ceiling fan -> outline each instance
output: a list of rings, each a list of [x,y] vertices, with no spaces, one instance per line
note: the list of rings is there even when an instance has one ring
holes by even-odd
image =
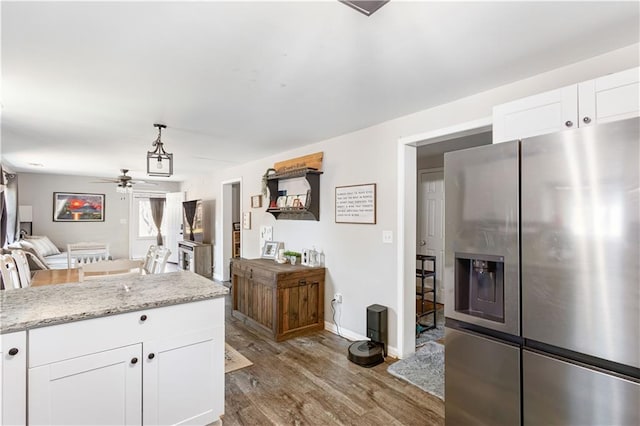
[[[126,174],[130,171],[127,169],[120,169],[122,174],[115,178],[109,179],[102,179],[98,181],[95,181],[95,183],[117,183],[117,192],[131,192],[134,184],[139,184],[156,185],[153,183],[141,180],[135,180],[130,176]]]

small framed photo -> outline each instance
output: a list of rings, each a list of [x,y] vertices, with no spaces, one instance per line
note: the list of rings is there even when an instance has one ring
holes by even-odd
[[[279,196],[277,199],[277,208],[282,208],[286,207],[287,200],[287,196],[285,195],[283,196]]]
[[[255,196],[251,196],[251,207],[254,208],[258,208],[262,207],[262,195],[253,195]]]
[[[278,255],[278,251],[285,245],[281,242],[273,241],[266,241],[262,249],[261,258],[276,259]]]
[[[287,198],[286,202],[286,206],[287,208],[291,208],[294,207],[294,200],[298,197],[295,195],[288,195]]]

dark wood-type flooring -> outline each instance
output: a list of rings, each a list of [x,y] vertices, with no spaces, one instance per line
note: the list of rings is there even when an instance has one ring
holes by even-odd
[[[253,362],[252,366],[235,371],[225,375],[225,414],[223,420],[225,426],[240,425],[444,425],[444,403],[437,398],[387,373],[387,367],[396,359],[390,358],[384,363],[372,368],[364,368],[350,362],[346,355],[349,341],[327,331],[321,331],[308,336],[291,339],[280,343],[261,337],[230,316],[230,299],[227,295],[226,330],[226,342]]]

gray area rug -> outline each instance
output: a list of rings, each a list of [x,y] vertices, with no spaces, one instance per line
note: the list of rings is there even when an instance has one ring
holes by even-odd
[[[389,366],[387,370],[390,374],[408,382],[433,395],[444,401],[444,345],[431,341],[418,348],[414,354],[407,358],[398,361]]]

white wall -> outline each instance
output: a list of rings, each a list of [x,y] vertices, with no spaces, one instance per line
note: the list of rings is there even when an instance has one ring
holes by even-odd
[[[68,243],[83,242],[88,241],[109,243],[111,253],[114,258],[125,258],[129,256],[129,197],[116,192],[116,184],[106,183],[90,183],[97,178],[91,177],[27,173],[19,173],[19,205],[31,205],[33,209],[33,235],[47,235],[57,247],[64,249]],[[53,192],[92,193],[105,194],[105,222],[53,222]],[[160,182],[151,190],[173,192],[179,190],[179,183]]]
[[[342,312],[339,316],[339,325],[345,333],[353,336],[366,334],[366,306],[376,303],[389,307],[389,335],[390,353],[405,355],[409,346],[398,334],[399,287],[404,284],[398,280],[398,252],[396,231],[398,222],[398,144],[399,139],[491,116],[493,106],[504,102],[637,66],[639,45],[634,45],[575,64],[436,107],[386,122],[361,130],[187,181],[182,187],[188,194],[188,198],[220,199],[221,182],[238,178],[242,180],[241,211],[252,211],[252,229],[242,231],[243,256],[249,258],[259,257],[258,234],[260,225],[273,225],[273,239],[285,242],[285,247],[295,250],[313,246],[325,252],[327,272],[325,296],[325,321],[332,321],[330,302],[335,291],[343,294]],[[311,153],[324,151],[324,173],[321,178],[320,221],[277,221],[262,209],[250,209],[250,196],[261,193],[261,175],[275,162]],[[334,217],[334,192],[336,186],[365,183],[377,183],[377,225],[358,225],[336,224]],[[394,244],[382,244],[382,230],[394,230]],[[219,231],[221,202],[217,202],[212,225]],[[404,336],[410,335],[412,317],[406,310],[403,322],[408,322]],[[229,259],[221,259],[221,251],[214,248],[215,264],[220,265]],[[215,246],[220,246],[220,232],[216,232]],[[219,277],[221,267],[216,266],[214,274]],[[415,209],[415,200],[410,208]],[[414,193],[407,196],[416,198]]]

